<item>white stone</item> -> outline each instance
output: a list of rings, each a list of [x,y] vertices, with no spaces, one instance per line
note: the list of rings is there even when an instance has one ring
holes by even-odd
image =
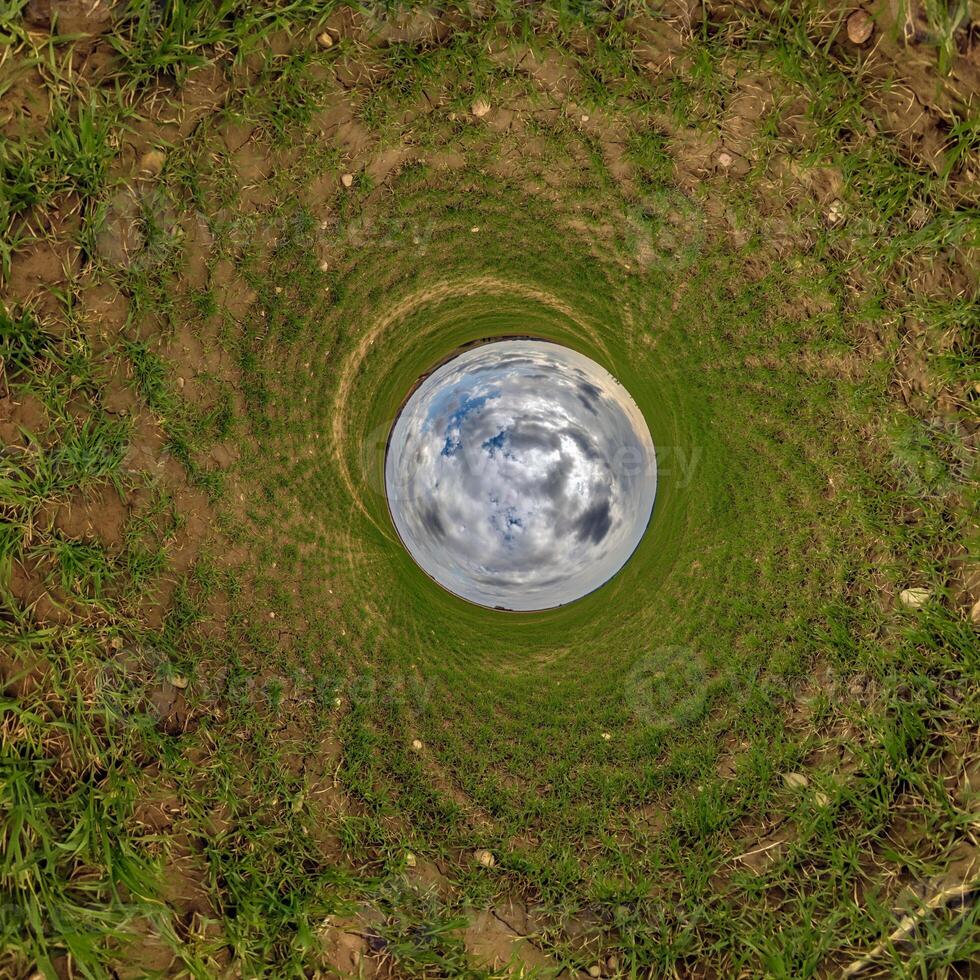
[[[806,776],[801,773],[795,772],[783,774],[783,781],[787,788],[795,790],[805,788],[809,785],[809,781]]]
[[[901,604],[907,608],[914,609],[920,608],[930,599],[930,593],[927,589],[921,588],[909,588],[901,591],[899,598]]]

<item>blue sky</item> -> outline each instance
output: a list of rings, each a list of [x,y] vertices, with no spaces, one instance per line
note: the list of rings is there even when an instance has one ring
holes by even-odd
[[[491,343],[466,352],[436,369],[414,392],[394,425],[386,462],[386,488],[393,519],[401,537],[418,564],[444,587],[470,601],[513,609],[547,608],[575,600],[608,580],[628,560],[646,529],[656,493],[656,455],[645,421],[629,394],[602,366],[574,351],[548,342],[515,340]]]

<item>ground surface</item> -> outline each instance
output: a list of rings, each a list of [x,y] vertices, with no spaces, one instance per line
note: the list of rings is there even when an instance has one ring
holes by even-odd
[[[979,44],[975,10],[958,7],[710,4],[634,7],[449,4],[400,11],[314,4],[130,5],[18,0],[0,11],[0,200],[4,310],[0,322],[0,668],[3,674],[0,972],[14,977],[271,976],[974,976],[978,974],[980,577],[967,555],[975,528]],[[417,378],[462,344],[505,334],[542,336],[575,346],[613,371],[643,408],[659,452],[660,480],[652,527],[634,558],[608,586],[566,609],[515,617],[463,604],[429,582],[398,545],[380,489],[384,445],[393,416]]]

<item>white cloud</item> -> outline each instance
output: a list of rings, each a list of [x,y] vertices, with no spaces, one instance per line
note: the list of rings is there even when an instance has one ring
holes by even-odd
[[[619,570],[641,540],[650,516],[656,491],[656,455],[645,421],[629,394],[605,369],[576,351],[543,341],[498,341],[466,352],[436,369],[412,395],[394,426],[386,463],[386,489],[395,526],[416,562],[443,587],[473,602],[519,610],[545,608],[567,603],[597,588]]]

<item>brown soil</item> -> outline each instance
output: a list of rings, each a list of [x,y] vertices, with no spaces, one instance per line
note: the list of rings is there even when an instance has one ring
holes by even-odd
[[[8,395],[0,400],[0,441],[6,447],[26,447],[30,441],[29,437],[40,440],[46,433],[50,424],[46,409],[38,399],[28,394],[22,394],[17,397]]]
[[[108,487],[97,492],[96,496],[87,497],[78,493],[62,503],[48,503],[42,506],[37,515],[38,526],[52,528],[66,537],[76,539],[96,539],[108,549],[118,548],[122,545],[124,529],[129,516],[129,507],[114,488]]]
[[[561,966],[531,943],[495,910],[475,911],[462,937],[468,951],[476,962],[496,971],[502,970],[509,975],[523,976],[534,970],[537,977],[556,977],[562,973]]]

